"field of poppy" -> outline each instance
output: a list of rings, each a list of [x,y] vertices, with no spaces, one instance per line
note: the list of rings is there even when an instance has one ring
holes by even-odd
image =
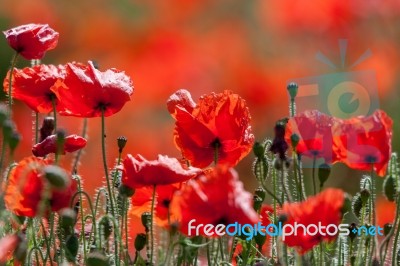
[[[175,0],[146,3],[98,1],[95,10],[91,10],[92,0],[79,4],[80,11],[66,3],[41,0],[34,3],[23,0],[18,5],[8,1],[0,2],[0,22],[4,37],[0,47],[0,73],[3,80],[3,101],[0,105],[0,265],[355,265],[396,265],[400,263],[400,177],[398,127],[399,69],[395,28],[387,24],[400,25],[400,6],[393,0],[382,6],[373,0],[366,4],[328,1],[308,5],[305,1],[251,1],[244,3]],[[335,68],[335,73],[321,73],[321,64]],[[328,59],[337,55],[340,51],[341,69],[335,60]],[[321,63],[309,62],[317,50],[316,57]],[[324,42],[317,36],[330,32]],[[309,90],[318,84],[319,95]],[[371,23],[368,36],[360,36]]]

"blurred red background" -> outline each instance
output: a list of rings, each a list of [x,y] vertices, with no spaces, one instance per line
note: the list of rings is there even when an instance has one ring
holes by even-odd
[[[338,39],[347,39],[349,43],[346,62],[350,65],[367,49],[372,50],[372,56],[357,66],[357,70],[368,69],[376,70],[377,75],[380,105],[395,121],[394,150],[399,150],[399,127],[400,69],[400,3],[393,0],[382,2],[378,0],[362,1],[318,1],[296,0],[268,1],[261,0],[241,1],[206,1],[160,0],[156,1],[110,0],[65,1],[39,0],[0,0],[0,28],[4,30],[25,23],[47,23],[60,33],[59,46],[46,54],[43,63],[60,64],[75,61],[95,60],[101,69],[113,67],[126,71],[133,81],[135,89],[132,99],[121,112],[106,120],[107,128],[108,158],[110,167],[117,155],[116,137],[126,135],[129,141],[124,153],[140,153],[149,158],[156,158],[157,154],[180,156],[172,141],[173,121],[166,109],[166,99],[179,88],[187,88],[196,100],[201,94],[228,89],[241,95],[248,103],[252,117],[253,128],[257,141],[272,136],[273,122],[288,115],[288,98],[285,87],[288,79],[332,73],[332,68],[314,59],[319,50],[336,64],[340,63]],[[100,139],[100,118],[89,119],[89,142],[83,156],[80,170],[87,190],[91,192],[103,182]],[[31,111],[21,103],[16,103],[17,113],[17,126],[25,138],[16,153],[18,159],[29,155],[32,142]],[[341,187],[350,192],[358,188],[358,178],[362,173],[352,171],[341,165],[337,165],[327,185]],[[4,38],[0,38],[0,77],[5,77],[13,51],[8,47]],[[248,189],[253,189],[255,185],[250,166],[253,156],[249,156],[237,166]],[[70,117],[61,119],[59,126],[66,128],[69,133],[79,133],[82,120]],[[30,63],[20,59],[17,66],[22,67]],[[351,69],[345,67],[336,71],[343,72]]]

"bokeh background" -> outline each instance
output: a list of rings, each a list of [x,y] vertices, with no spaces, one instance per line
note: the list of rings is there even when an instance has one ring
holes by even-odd
[[[113,67],[123,70],[133,79],[135,89],[132,99],[121,112],[107,119],[107,137],[109,166],[113,163],[117,154],[116,138],[121,135],[127,136],[128,144],[125,151],[133,154],[140,153],[149,158],[156,158],[157,154],[180,156],[172,141],[173,121],[166,109],[166,99],[180,87],[190,90],[195,100],[203,94],[228,89],[240,94],[247,102],[251,112],[253,128],[257,141],[272,136],[274,122],[288,115],[288,97],[286,91],[287,82],[295,78],[358,70],[375,70],[380,106],[395,120],[393,142],[394,150],[400,151],[399,128],[400,68],[400,1],[362,0],[347,1],[325,0],[318,1],[298,0],[282,0],[278,1],[256,0],[237,1],[229,0],[169,0],[145,1],[123,0],[17,0],[0,0],[0,29],[5,30],[25,23],[47,23],[60,33],[59,46],[48,53],[42,62],[54,64],[64,64],[71,61],[95,60],[101,69]],[[89,119],[89,142],[84,154],[79,172],[84,177],[86,189],[91,192],[103,182],[100,139],[100,118]],[[32,112],[18,101],[15,108],[18,128],[25,138],[16,153],[18,159],[29,155],[32,142]],[[351,193],[357,190],[359,179],[363,173],[349,170],[344,165],[335,165],[328,186],[340,187]],[[324,53],[334,64],[340,66],[339,39],[348,39],[346,65],[335,70],[315,59],[317,51]],[[251,163],[254,156],[250,155],[237,166],[248,190],[254,189],[255,181],[251,173]],[[0,78],[4,78],[13,52],[7,45],[4,38],[0,38]],[[66,128],[69,133],[80,133],[82,120],[70,117],[61,119],[60,126]],[[354,68],[348,67],[369,48],[373,55]],[[18,63],[19,68],[30,63],[20,59]]]

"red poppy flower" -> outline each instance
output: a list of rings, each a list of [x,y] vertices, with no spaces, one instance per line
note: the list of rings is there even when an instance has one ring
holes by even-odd
[[[32,153],[36,156],[39,157],[43,157],[50,153],[56,153],[57,151],[57,136],[55,135],[51,135],[47,137],[43,141],[34,145],[32,149]],[[67,152],[73,152],[78,150],[81,149],[86,146],[87,140],[84,138],[77,135],[70,135],[66,137],[65,138],[63,148],[64,149],[60,151],[60,154],[64,154]]]
[[[191,223],[193,227],[200,224],[211,224],[215,226],[219,224],[227,225],[232,223],[245,224],[256,224],[258,221],[258,215],[253,208],[253,199],[252,195],[244,190],[243,183],[239,180],[237,172],[233,169],[225,166],[217,166],[217,167],[187,182],[185,186],[180,191],[176,192],[171,204],[171,211],[179,218],[180,224],[180,229],[184,234],[189,235],[188,227],[191,220],[196,219]],[[206,235],[204,232],[204,227],[200,227],[198,232],[202,235]],[[195,231],[192,229],[190,235],[194,235]]]
[[[209,165],[214,161],[215,152],[218,148],[218,163],[234,166],[251,151],[254,140],[254,136],[251,132],[250,119],[250,114],[245,102],[240,96],[229,91],[217,94],[214,93],[202,96],[197,105],[193,101],[189,92],[185,90],[179,90],[168,99],[167,105],[169,111],[176,121],[176,125],[174,133],[174,138],[176,145],[186,159],[188,159],[193,166],[200,167],[205,167]]]
[[[102,115],[102,110],[104,110],[104,116],[109,116],[120,111],[126,102],[130,101],[130,97],[133,92],[132,80],[124,72],[114,69],[109,69],[102,73],[94,67],[93,63],[89,60],[88,65],[84,65],[75,63],[68,63],[66,66],[66,75],[64,79],[59,79],[52,89],[63,104],[66,110],[60,110],[59,114],[64,115],[80,117],[98,117]]]
[[[57,211],[65,207],[69,206],[71,198],[77,189],[77,184],[69,176],[67,187],[59,190],[52,187],[50,187],[48,193],[47,198],[43,198],[47,193],[43,193],[47,183],[44,176],[44,168],[52,162],[47,159],[43,159],[31,156],[23,159],[11,170],[7,186],[5,192],[4,199],[6,208],[15,214],[21,216],[33,217],[39,214],[40,206],[43,201],[48,201],[52,211]]]
[[[368,171],[372,169],[380,176],[385,176],[387,167],[391,153],[391,147],[392,129],[393,121],[383,110],[378,110],[368,117],[364,117],[360,116],[345,120],[341,124],[335,133],[336,138],[335,141],[340,153],[340,160],[351,168],[355,169]]]
[[[0,239],[0,248],[1,246],[0,253],[0,263],[4,264],[12,257],[13,253],[18,246],[21,241],[21,239],[18,235],[14,234],[12,235],[7,235]]]
[[[193,178],[202,172],[202,170],[194,167],[188,167],[182,164],[175,158],[170,158],[166,156],[159,155],[157,160],[151,161],[146,160],[143,156],[137,155],[134,157],[129,153],[123,161],[123,172],[122,183],[127,186],[133,188],[139,188],[145,186],[164,185],[182,182]]]
[[[313,196],[302,202],[290,203],[285,203],[281,212],[287,216],[287,220],[284,225],[289,224],[294,227],[295,223],[304,225],[307,229],[310,224],[312,227],[309,231],[313,233],[316,231],[314,225],[319,226],[317,225],[325,226],[325,228],[318,231],[313,235],[306,233],[303,227],[299,226],[297,228],[297,234],[286,235],[283,242],[290,247],[296,247],[299,253],[303,254],[322,241],[331,241],[335,239],[338,234],[330,235],[334,233],[334,229],[330,228],[326,229],[326,226],[333,224],[337,226],[340,224],[342,216],[342,209],[344,202],[345,195],[342,190],[338,189],[329,188],[317,195]],[[330,234],[325,231],[329,230]]]
[[[300,140],[296,147],[296,153],[313,158],[323,158],[326,163],[333,163],[339,160],[338,153],[333,144],[333,140],[332,127],[335,127],[341,120],[327,115],[316,110],[309,110],[292,117],[289,121],[286,127],[286,132],[285,137],[287,142],[291,143],[290,139],[293,134],[297,134],[300,138]]]
[[[42,59],[44,56],[46,51],[53,49],[57,46],[58,41],[59,33],[55,31],[46,24],[26,24],[8,30],[3,32],[6,38],[9,45],[17,52],[22,55],[25,59],[29,60],[36,59]]]
[[[23,101],[26,104],[33,110],[40,113],[47,113],[53,111],[52,100],[54,99],[58,107],[59,102],[54,93],[50,89],[59,78],[63,78],[65,74],[65,66],[43,65],[44,64],[20,69],[15,68],[12,77],[12,94],[13,98]],[[8,94],[9,80],[9,75],[8,73],[3,83],[4,91]]]
[[[171,223],[177,220],[177,217],[170,212],[170,204],[172,200],[174,194],[182,185],[177,183],[178,184],[162,185],[156,187],[155,215],[155,223],[159,226],[163,227],[167,227]],[[143,188],[136,189],[135,193],[132,197],[132,202],[130,212],[130,214],[137,217],[141,217],[142,213],[151,211],[151,207],[153,188],[151,187],[141,187]]]

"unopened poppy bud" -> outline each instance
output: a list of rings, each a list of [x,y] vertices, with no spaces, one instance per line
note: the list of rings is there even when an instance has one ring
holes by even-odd
[[[74,262],[76,257],[78,253],[79,247],[79,242],[78,237],[73,234],[66,237],[65,244],[66,250],[65,248],[65,253],[66,257],[69,262]]]
[[[393,224],[389,223],[386,223],[384,226],[384,236],[387,236],[389,234],[393,227]]]
[[[123,149],[125,146],[127,142],[127,138],[125,136],[121,136],[117,138],[117,142],[119,150],[119,153],[122,153]]]
[[[100,229],[104,238],[104,239],[108,239],[110,236],[112,232],[112,224],[109,217],[107,216],[103,216],[100,221],[99,224]]]
[[[320,187],[322,188],[324,184],[327,180],[329,177],[331,170],[331,169],[330,165],[324,163],[320,165],[318,171],[318,176],[320,183]]]
[[[253,207],[255,211],[256,211],[260,210],[261,206],[263,202],[263,201],[259,196],[255,195],[253,197]]]
[[[296,148],[300,140],[300,138],[298,134],[294,133],[295,134],[292,134],[290,138],[291,140],[291,144],[294,150]]]
[[[366,205],[370,196],[370,191],[366,189],[362,189],[364,190],[361,190],[360,194],[362,203],[364,205]]]
[[[1,103],[0,106],[0,126],[3,126],[4,121],[6,121],[8,117],[8,110],[6,105]]]
[[[135,191],[135,190],[125,185],[121,184],[118,188],[119,193],[124,196],[126,197],[130,197],[134,195]]]
[[[258,233],[258,235],[257,233],[254,237],[255,241],[259,248],[261,248],[264,244],[266,241],[266,234],[263,235]]]
[[[41,142],[49,136],[53,134],[54,128],[54,117],[51,117],[49,116],[44,118],[42,125],[40,129],[40,138],[39,142]]]
[[[363,205],[362,202],[361,198],[360,193],[356,193],[358,194],[355,194],[352,200],[352,208],[353,212],[356,216],[356,217],[360,218],[360,213]]]
[[[278,220],[278,224],[279,222],[283,224],[287,221],[288,218],[286,214],[281,214],[280,216],[279,214]]]
[[[275,158],[273,161],[273,165],[276,170],[282,170],[283,166],[283,163],[281,159],[279,158]]]
[[[262,199],[263,202],[265,200],[266,192],[264,189],[265,188],[259,187],[255,190],[255,193],[253,193]]]
[[[375,257],[376,258],[373,258],[372,262],[372,266],[380,266],[380,264],[379,260]]]
[[[287,89],[289,93],[291,100],[294,100],[297,95],[298,91],[298,87],[297,83],[292,82],[287,85]]]
[[[52,186],[58,189],[62,189],[66,187],[68,185],[69,181],[67,173],[61,168],[57,166],[53,165],[47,165],[43,170],[45,178],[47,179]]]
[[[385,179],[383,185],[384,194],[389,201],[393,202],[395,199],[397,188],[396,184],[396,180],[390,175],[388,175]]]
[[[358,231],[358,229],[355,223],[351,223],[353,224],[350,224],[349,229],[350,233],[349,234],[350,239],[352,242],[357,235]]]
[[[10,120],[9,121],[8,119],[3,122],[3,137],[8,141],[13,133],[15,129],[15,127],[14,123]]]
[[[253,146],[253,151],[256,157],[260,159],[262,159],[264,156],[265,150],[262,144],[258,142],[255,142]]]
[[[72,227],[75,225],[76,219],[76,214],[74,210],[70,208],[62,208],[64,209],[60,210],[60,227],[67,231]]]
[[[11,153],[13,153],[15,149],[18,145],[19,144],[21,139],[21,135],[18,132],[14,131],[11,135],[8,141],[8,143]]]
[[[105,255],[98,251],[96,251],[89,253],[87,256],[86,262],[86,266],[109,266],[109,262],[107,257]]]
[[[137,234],[135,240],[134,244],[136,251],[140,251],[145,247],[147,240],[146,234],[140,233],[141,234]]]
[[[149,231],[150,222],[151,218],[151,213],[149,212],[144,212],[143,214],[142,212],[141,219],[142,224],[145,228],[146,232]]]

